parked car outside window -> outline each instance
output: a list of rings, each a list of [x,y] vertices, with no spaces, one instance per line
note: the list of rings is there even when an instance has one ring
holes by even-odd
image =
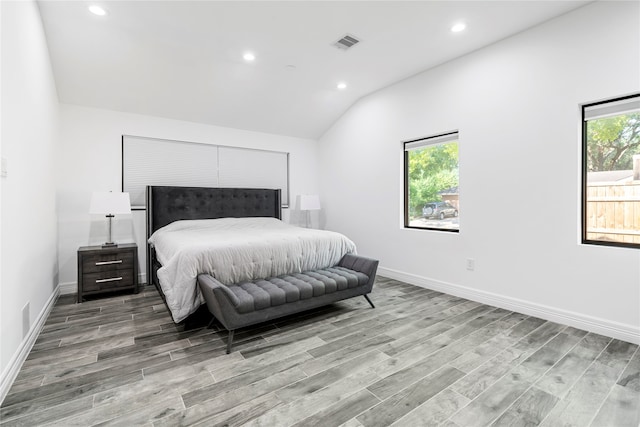
[[[423,217],[428,218],[434,218],[443,219],[448,216],[453,217],[458,217],[458,210],[452,205],[447,202],[430,202],[425,204],[422,210]]]

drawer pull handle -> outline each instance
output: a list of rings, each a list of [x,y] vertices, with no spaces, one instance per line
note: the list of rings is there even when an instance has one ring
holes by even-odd
[[[115,281],[119,281],[123,279],[122,277],[118,277],[116,278],[98,279],[97,278],[96,283],[102,283]]]
[[[120,260],[114,260],[116,261],[112,261],[96,262],[95,264],[96,266],[109,265],[116,264],[120,264],[124,261]]]

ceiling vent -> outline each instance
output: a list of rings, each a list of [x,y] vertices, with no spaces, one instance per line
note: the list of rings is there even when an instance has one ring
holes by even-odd
[[[352,35],[347,34],[333,44],[335,46],[340,49],[346,50],[359,43],[360,41],[359,39]]]

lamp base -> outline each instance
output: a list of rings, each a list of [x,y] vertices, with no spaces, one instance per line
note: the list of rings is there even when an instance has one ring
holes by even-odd
[[[112,214],[107,214],[106,216],[108,219],[108,239],[109,241],[104,243],[101,248],[113,248],[118,247],[116,243],[111,241],[112,237],[112,218],[115,216]]]

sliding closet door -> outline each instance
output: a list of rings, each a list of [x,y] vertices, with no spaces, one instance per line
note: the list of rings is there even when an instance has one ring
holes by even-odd
[[[289,202],[288,179],[289,174],[288,153],[265,150],[252,149],[143,137],[122,135],[122,191],[130,193],[132,209],[145,209],[145,189],[147,185],[187,186],[202,187],[263,188],[281,189],[283,207],[287,207]]]

